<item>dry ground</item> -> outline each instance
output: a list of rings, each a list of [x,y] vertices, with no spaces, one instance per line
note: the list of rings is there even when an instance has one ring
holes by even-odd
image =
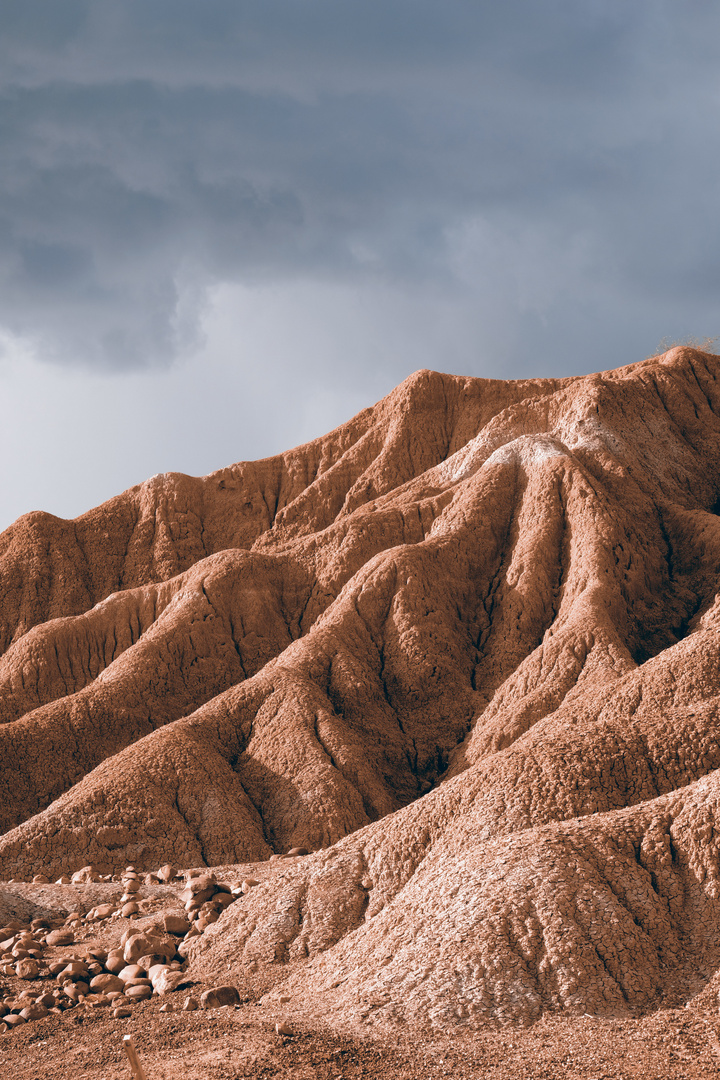
[[[13,1080],[132,1080],[123,1048],[123,1035],[131,1034],[149,1080],[240,1080],[246,1078],[289,1080],[354,1080],[367,1076],[399,1080],[488,1077],[492,1080],[616,1080],[715,1077],[720,1070],[720,1026],[715,979],[685,1008],[667,1008],[636,1019],[546,1016],[529,1028],[507,1027],[438,1035],[415,1029],[375,1030],[370,1034],[357,1025],[341,1030],[330,1029],[308,999],[303,1005],[304,1020],[292,1020],[293,1036],[277,1035],[275,1025],[283,1020],[282,1013],[257,1001],[269,984],[283,979],[287,965],[276,965],[243,982],[241,992],[250,999],[240,1006],[207,1011],[182,1012],[183,1000],[213,984],[206,981],[134,1006],[130,1018],[115,1021],[107,1008],[76,1008],[59,1016],[52,1015],[0,1036],[0,1078]],[[116,885],[69,886],[2,884],[3,896],[18,918],[90,908],[118,889]],[[128,921],[117,917],[84,926],[73,946],[47,950],[47,958],[115,944]],[[176,907],[178,886],[143,886],[142,895],[155,899],[154,914]],[[5,993],[40,992],[52,983],[43,979],[30,983],[6,977],[1,981]],[[161,1013],[160,1007],[170,1001],[176,1011]],[[237,981],[218,972],[216,983]]]

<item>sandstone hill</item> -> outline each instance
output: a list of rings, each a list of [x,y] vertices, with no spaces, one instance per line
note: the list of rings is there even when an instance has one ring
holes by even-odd
[[[192,945],[197,972],[222,965],[286,964],[287,981],[267,999],[310,998],[325,1018],[438,1026],[533,1020],[548,1010],[615,1015],[686,1001],[706,987],[720,967],[720,356],[677,347],[640,364],[581,378],[503,382],[418,372],[382,401],[327,436],[275,458],[236,465],[204,478],[159,475],[72,522],[37,513],[23,517],[0,537],[0,878],[58,877],[90,863],[102,869],[259,863],[299,846],[312,854],[282,862]]]

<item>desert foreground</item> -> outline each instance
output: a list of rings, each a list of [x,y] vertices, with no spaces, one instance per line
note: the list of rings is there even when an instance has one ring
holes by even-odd
[[[419,371],[384,399],[326,436],[274,458],[237,464],[200,479],[173,473],[156,476],[71,522],[38,512],[23,516],[0,537],[0,1077],[109,1080],[131,1075],[122,1037],[130,1033],[149,1080],[261,1077],[582,1077],[588,1080],[715,1076],[720,1066],[720,356],[679,346],[639,364],[580,378],[499,382]]]

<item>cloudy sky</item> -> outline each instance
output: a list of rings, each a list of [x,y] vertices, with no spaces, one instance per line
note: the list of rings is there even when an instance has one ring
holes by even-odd
[[[256,0],[0,0],[0,392],[2,396],[0,528],[33,508],[71,517],[158,471],[200,473],[291,447],[336,426],[420,367],[487,377],[578,374],[644,359],[665,342],[720,334],[720,64],[720,5],[710,0]]]

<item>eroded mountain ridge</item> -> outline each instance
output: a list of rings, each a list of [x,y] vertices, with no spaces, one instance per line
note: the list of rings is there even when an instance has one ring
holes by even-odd
[[[270,460],[243,463],[199,480],[173,473],[157,477],[73,521],[29,514],[0,536],[0,763],[0,875],[68,874],[80,866],[246,864],[299,845],[315,852],[229,910],[196,946],[195,964],[289,961],[290,977],[330,1015],[439,1024],[534,1019],[546,1008],[607,1012],[650,1008],[669,994],[685,1001],[720,969],[720,874],[716,831],[720,649],[717,586],[720,563],[720,357],[678,347],[641,364],[582,378],[506,383],[419,372],[385,399],[326,437]]]

